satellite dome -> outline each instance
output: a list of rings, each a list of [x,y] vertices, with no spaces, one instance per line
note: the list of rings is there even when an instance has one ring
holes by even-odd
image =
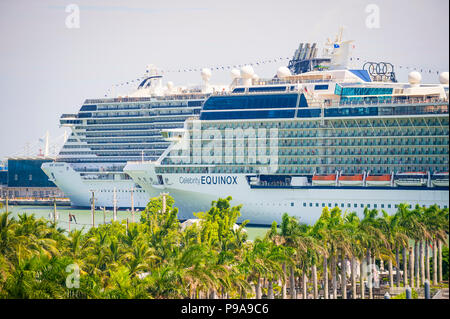
[[[422,77],[420,73],[416,71],[413,71],[408,74],[408,82],[413,85],[415,84],[419,84],[421,81]]]
[[[439,76],[439,80],[441,84],[448,85],[449,83],[449,72],[441,72]]]
[[[284,66],[282,66],[278,68],[277,73],[277,77],[280,78],[284,78],[290,76],[291,74],[290,70],[286,67]]]
[[[254,75],[253,73],[252,79],[254,80],[258,80],[259,78],[259,76],[255,73]]]
[[[172,81],[168,81],[170,82],[167,82],[167,86],[169,90],[172,90],[174,86],[174,83]]]
[[[241,68],[241,74],[242,78],[247,79],[251,79],[254,73],[253,67],[250,65],[246,65]]]
[[[237,69],[232,69],[231,72],[231,76],[233,80],[237,78],[240,78],[241,74],[241,72]]]
[[[201,76],[204,81],[208,81],[211,77],[212,74],[210,69],[208,68],[203,68],[201,71]]]

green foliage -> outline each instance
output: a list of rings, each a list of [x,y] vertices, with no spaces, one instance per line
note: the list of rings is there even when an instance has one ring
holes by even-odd
[[[173,198],[167,195],[164,208],[162,196],[150,200],[138,223],[115,222],[90,229],[84,233],[78,230],[66,233],[49,222],[31,215],[21,214],[14,218],[4,213],[0,214],[0,298],[109,298],[113,299],[142,298],[193,298],[204,297],[212,293],[219,295],[225,294],[230,298],[248,298],[256,295],[252,287],[258,283],[272,281],[275,298],[281,297],[282,286],[276,284],[279,280],[285,286],[292,268],[294,276],[312,275],[311,266],[318,268],[317,279],[323,278],[324,257],[354,256],[360,259],[370,253],[378,259],[395,260],[393,252],[406,246],[409,241],[444,240],[443,255],[444,279],[448,279],[448,249],[445,245],[448,235],[448,209],[441,210],[436,206],[422,208],[418,206],[411,210],[405,205],[400,205],[397,213],[393,215],[366,209],[362,220],[354,213],[342,212],[337,206],[332,209],[324,208],[320,217],[314,225],[307,225],[287,214],[283,214],[280,228],[275,221],[263,238],[249,243],[244,227],[248,221],[236,226],[242,206],[231,206],[231,196],[213,201],[209,211],[194,213],[199,219],[193,225],[181,227]],[[67,268],[76,264],[79,268],[79,288],[66,288]],[[267,287],[261,287],[262,293],[267,295]],[[413,290],[413,297],[417,298],[417,293]],[[313,288],[309,279],[309,290]]]
[[[392,299],[406,299],[406,292],[404,292],[402,293],[397,295],[391,298]],[[418,294],[416,290],[412,289],[411,290],[411,295],[412,299],[418,299]]]
[[[449,248],[448,246],[444,246],[442,250],[442,254],[443,264],[442,268],[443,270],[443,280],[449,281]]]

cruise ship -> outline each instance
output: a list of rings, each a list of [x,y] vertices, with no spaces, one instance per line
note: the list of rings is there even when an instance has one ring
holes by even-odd
[[[149,194],[122,171],[127,161],[146,160],[156,160],[170,144],[162,138],[161,130],[182,128],[185,120],[190,117],[198,117],[202,103],[215,89],[224,92],[229,89],[224,86],[215,86],[208,84],[211,73],[209,69],[202,70],[203,84],[199,85],[175,87],[170,81],[163,85],[163,77],[157,68],[151,65],[147,67],[146,75],[136,90],[127,96],[85,100],[77,114],[63,114],[60,119],[60,126],[70,128],[71,133],[54,162],[42,164],[42,169],[48,176],[70,199],[72,207],[91,207],[92,194],[94,194],[95,205],[99,207],[136,208],[145,207],[149,199]]]
[[[251,65],[231,72],[235,78],[229,94],[211,94],[202,105],[199,119],[187,119],[182,129],[163,130],[163,135],[171,144],[156,161],[129,161],[123,171],[150,194],[167,193],[174,197],[181,219],[191,219],[194,212],[208,210],[214,200],[231,195],[233,205],[242,204],[240,222],[249,219],[250,223],[265,225],[280,221],[284,212],[297,217],[301,222],[312,223],[319,217],[324,207],[336,207],[362,215],[365,208],[383,210],[393,214],[400,204],[428,206],[436,204],[443,208],[449,205],[448,159],[449,153],[448,72],[441,73],[437,84],[422,84],[420,72],[411,72],[406,83],[398,82],[393,72],[367,68],[349,69],[349,57],[352,41],[342,41],[342,33],[333,41],[328,41],[322,58],[316,58],[316,44],[300,45],[288,67],[280,67],[272,79],[255,78]]]

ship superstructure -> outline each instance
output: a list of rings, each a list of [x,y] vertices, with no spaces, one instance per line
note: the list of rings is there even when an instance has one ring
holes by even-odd
[[[366,70],[350,70],[345,63],[349,43],[339,40],[332,47],[328,67],[292,75],[287,68],[280,68],[274,78],[265,80],[254,77],[250,66],[243,67],[233,83],[233,90],[228,94],[213,94],[203,104],[199,119],[187,119],[182,130],[164,130],[163,135],[172,143],[157,161],[137,162],[129,161],[124,170],[138,184],[149,192],[167,192],[174,197],[182,218],[191,218],[193,212],[209,209],[212,200],[232,195],[234,204],[243,204],[241,220],[249,219],[253,224],[270,224],[273,220],[280,221],[284,212],[300,217],[301,221],[310,223],[316,220],[324,207],[338,207],[361,214],[366,207],[394,212],[400,203],[415,205],[448,207],[448,147],[449,131],[448,72],[442,73],[439,84],[422,84],[420,74],[412,71],[406,84],[390,80],[375,78]]]
[[[43,164],[42,168],[49,177],[70,199],[73,206],[82,207],[90,207],[92,194],[94,192],[96,206],[125,208],[130,207],[145,207],[150,197],[146,191],[132,181],[130,177],[122,171],[127,161],[146,160],[156,160],[171,143],[162,138],[160,130],[182,128],[185,120],[190,117],[198,117],[202,103],[215,89],[223,92],[227,88],[210,86],[207,82],[211,74],[204,70],[202,74],[205,81],[203,86],[181,87],[174,87],[173,82],[162,85],[162,77],[156,68],[151,67],[146,78],[140,83],[137,90],[127,96],[85,100],[77,114],[63,114],[60,119],[60,126],[71,128],[71,133],[59,154],[55,162]]]

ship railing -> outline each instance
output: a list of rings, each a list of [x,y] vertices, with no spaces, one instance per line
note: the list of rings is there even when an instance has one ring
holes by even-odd
[[[333,101],[311,100],[308,101],[308,107],[313,108],[318,108],[325,107],[323,108],[338,107],[370,107],[385,106],[387,107],[399,105],[448,105],[449,101],[445,99],[433,98],[424,99],[412,98],[405,99],[397,98],[393,98],[389,99],[381,98],[377,100],[367,101],[363,100],[357,101]]]
[[[61,118],[76,118],[78,117],[77,114],[63,114],[62,113]]]
[[[200,92],[185,92],[177,94],[163,96],[143,97],[127,97],[115,98],[93,99],[86,99],[84,104],[101,103],[129,102],[143,102],[159,100],[175,100],[198,99],[202,99],[206,98],[211,94]]]

